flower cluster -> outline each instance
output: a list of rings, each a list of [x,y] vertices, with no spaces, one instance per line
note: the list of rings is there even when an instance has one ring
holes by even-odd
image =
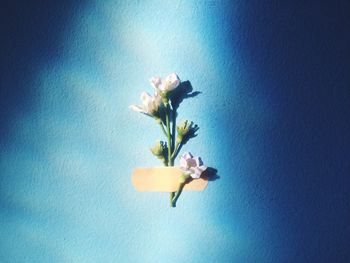
[[[184,172],[185,174],[189,175],[194,179],[198,179],[207,168],[207,167],[203,165],[202,159],[199,157],[193,157],[191,153],[189,152],[185,152],[180,158],[180,167]]]
[[[175,89],[181,89],[181,81],[175,72],[164,78],[158,77],[152,77],[149,82],[154,89],[154,94],[153,96],[146,92],[141,92],[141,105],[131,105],[129,108],[136,112],[142,113],[155,119],[160,126],[162,131],[167,139],[167,141],[157,141],[154,147],[150,149],[153,155],[155,156],[163,162],[165,166],[174,166],[174,161],[184,144],[186,144],[188,140],[196,136],[195,132],[200,128],[191,121],[187,120],[176,126],[177,108],[172,106],[172,105],[186,97],[184,92]],[[184,184],[190,179],[198,179],[206,169],[200,157],[193,157],[191,153],[187,152],[180,157],[180,168],[183,172],[178,191],[171,193],[170,203],[173,208],[180,195]]]
[[[151,77],[150,82],[151,86],[155,89],[154,96],[152,96],[146,92],[142,92],[140,98],[142,102],[142,105],[131,105],[130,108],[134,111],[142,113],[154,118],[158,120],[161,116],[160,115],[160,110],[162,106],[167,106],[169,93],[173,90],[178,87],[181,81],[175,73],[172,73],[164,79],[162,79],[159,77]]]

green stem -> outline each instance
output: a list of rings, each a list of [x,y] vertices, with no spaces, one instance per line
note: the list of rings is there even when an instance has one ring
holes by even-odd
[[[172,149],[175,149],[176,133],[176,108],[173,108],[172,106],[172,113],[171,111],[172,115]]]
[[[177,155],[177,153],[181,144],[181,142],[176,142],[176,145],[174,150],[171,156],[172,162],[173,162]]]
[[[173,166],[173,161],[171,157],[172,155],[171,147],[172,149],[171,138],[170,125],[169,118],[170,112],[170,108],[169,104],[167,104],[166,121],[167,134],[168,144],[168,166]],[[171,207],[175,207],[175,203],[173,201],[175,194],[175,192],[171,192],[170,195],[170,205]]]
[[[179,185],[177,191],[173,197],[172,202],[172,203],[175,208],[176,204],[176,203],[182,192],[185,185],[191,180],[191,176],[188,174],[184,173],[180,178]]]
[[[162,131],[167,138],[168,136],[167,132],[166,132],[164,127],[162,123],[161,122],[159,123]]]
[[[171,135],[170,131],[169,114],[169,110],[166,115],[166,122],[167,132],[168,148],[168,166],[173,166],[171,159]]]
[[[173,199],[172,199],[171,203],[173,206],[174,208],[176,205],[176,203],[182,192],[185,185],[185,183],[181,183],[179,186],[178,191],[177,190],[176,194],[173,195]]]
[[[175,192],[170,192],[170,205],[171,207],[175,207],[176,201],[174,203],[174,200]]]

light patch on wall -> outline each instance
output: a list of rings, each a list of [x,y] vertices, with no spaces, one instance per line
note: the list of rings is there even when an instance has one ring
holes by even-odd
[[[47,219],[47,228],[59,217],[60,224],[49,230],[56,235],[64,231],[54,246],[65,251],[70,249],[63,248],[65,239],[69,240],[77,254],[67,255],[70,259],[84,255],[83,261],[90,257],[95,258],[102,254],[123,260],[131,255],[137,260],[157,258],[185,259],[185,254],[201,262],[202,257],[193,249],[201,244],[208,245],[211,258],[226,251],[219,247],[226,243],[225,249],[239,248],[245,231],[228,230],[229,218],[219,221],[212,211],[227,204],[232,196],[221,196],[224,191],[238,191],[239,184],[231,185],[238,171],[228,169],[226,161],[230,161],[231,145],[223,145],[217,134],[223,135],[222,141],[231,142],[222,129],[221,122],[228,116],[222,110],[230,107],[221,104],[235,98],[235,90],[230,83],[236,76],[226,76],[237,66],[234,61],[226,65],[227,52],[218,41],[226,38],[215,23],[208,28],[212,21],[218,21],[212,8],[188,2],[179,2],[174,6],[173,2],[151,3],[139,2],[131,4],[112,1],[97,1],[87,6],[76,18],[65,34],[62,57],[44,64],[38,76],[39,97],[35,113],[18,120],[21,132],[28,132],[23,137],[32,139],[34,149],[40,149],[35,155],[42,159],[32,162],[22,158],[16,173],[23,169],[28,177],[24,180],[13,178],[13,184],[25,190],[8,197],[39,213],[32,220],[40,224],[40,218]],[[166,194],[140,194],[133,189],[130,180],[131,171],[136,166],[154,166],[159,164],[148,151],[148,147],[161,136],[161,131],[155,127],[153,121],[130,111],[127,106],[138,102],[138,95],[143,90],[153,91],[147,80],[154,75],[164,76],[175,71],[182,80],[190,80],[194,89],[204,92],[191,101],[185,100],[179,112],[180,118],[198,120],[200,135],[182,150],[190,150],[203,157],[204,162],[218,169],[224,178],[210,184],[206,192],[186,195],[175,210],[169,211]],[[154,250],[154,246],[162,246],[163,250]],[[31,155],[31,149],[25,150],[25,155]],[[42,169],[37,166],[37,161],[42,162]],[[239,162],[239,156],[232,163]],[[53,244],[48,242],[47,249]],[[154,243],[145,244],[149,240]]]

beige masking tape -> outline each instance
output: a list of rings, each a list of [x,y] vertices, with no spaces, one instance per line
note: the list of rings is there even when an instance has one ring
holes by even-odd
[[[135,188],[139,191],[169,192],[175,192],[178,190],[180,182],[180,178],[183,173],[178,167],[153,167],[149,168],[137,168],[133,171],[132,178],[132,182]],[[202,191],[207,187],[208,181],[202,178],[194,179],[184,185],[184,190],[191,191]]]

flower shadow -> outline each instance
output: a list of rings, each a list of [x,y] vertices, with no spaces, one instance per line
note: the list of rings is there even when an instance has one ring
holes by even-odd
[[[202,177],[204,179],[210,181],[214,181],[220,179],[220,176],[216,173],[218,173],[218,170],[212,167],[207,167],[207,169],[203,172]]]
[[[202,92],[197,91],[193,92],[193,88],[191,82],[187,80],[188,81],[185,81],[181,82],[179,86],[171,92],[170,97],[173,109],[176,111],[184,99],[191,98],[196,96],[200,94]]]
[[[184,145],[191,139],[197,137],[198,133],[197,135],[196,133],[199,129],[198,125],[194,125],[193,128],[191,128],[187,134],[183,137],[182,141],[182,145]]]
[[[187,80],[180,83],[178,87],[171,92],[169,97],[171,102],[172,107],[173,109],[172,114],[170,117],[173,124],[172,129],[173,142],[175,142],[175,134],[176,124],[177,110],[184,99],[191,98],[198,96],[202,92],[198,91],[193,91],[193,88],[191,82]],[[188,142],[188,140],[197,136],[198,135],[194,133],[200,128],[196,125],[194,129],[186,136],[184,138],[179,148],[179,152],[181,150],[182,146]],[[172,145],[173,149],[176,145]]]

